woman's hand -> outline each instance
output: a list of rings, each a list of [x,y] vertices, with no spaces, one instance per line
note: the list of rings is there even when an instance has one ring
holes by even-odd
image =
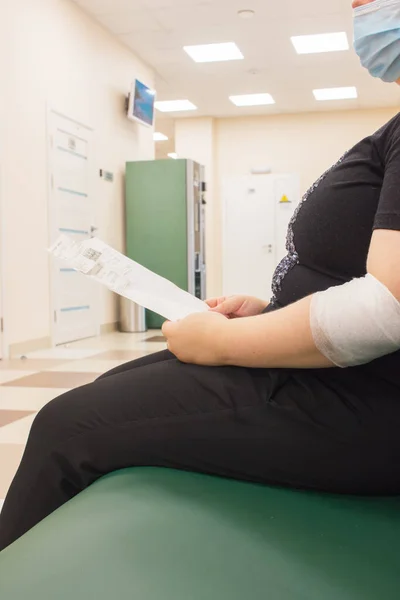
[[[225,364],[224,355],[226,345],[225,341],[229,322],[223,315],[214,313],[210,311],[191,315],[188,317],[177,322],[166,322],[163,326],[162,331],[168,342],[168,349],[182,362],[187,363],[211,366],[221,366]]]
[[[255,316],[260,315],[269,304],[265,301],[254,297],[238,295],[233,296],[216,298],[206,301],[206,302],[213,312],[219,313],[230,319]]]

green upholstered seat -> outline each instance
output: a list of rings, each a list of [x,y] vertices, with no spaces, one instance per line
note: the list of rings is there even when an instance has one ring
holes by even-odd
[[[254,600],[400,600],[400,499],[363,499],[314,494],[265,487],[194,474],[161,469],[131,469],[111,474],[99,481],[41,523],[0,555],[0,600]]]

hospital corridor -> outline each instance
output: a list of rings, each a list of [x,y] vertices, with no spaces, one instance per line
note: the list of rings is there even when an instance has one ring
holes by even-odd
[[[400,593],[400,203],[400,0],[15,0],[0,10],[0,600],[338,600],[398,600]]]

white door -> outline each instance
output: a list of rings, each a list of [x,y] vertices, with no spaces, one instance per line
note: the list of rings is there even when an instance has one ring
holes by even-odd
[[[271,284],[274,271],[280,259],[284,256],[287,225],[298,202],[298,194],[296,190],[295,176],[248,175],[248,176],[232,178],[223,183],[223,295],[243,294],[252,295],[269,301],[271,294]]]
[[[225,182],[223,194],[224,202],[223,267],[223,295],[242,294],[253,295],[267,300],[270,296],[270,284],[275,261],[273,250],[275,242],[274,219],[274,208],[271,200],[273,191],[270,180],[263,177],[245,176],[231,179]]]
[[[49,165],[50,185],[49,204],[50,240],[51,244],[63,233],[78,241],[82,241],[92,236],[94,210],[92,192],[92,183],[94,172],[92,155],[93,147],[91,130],[69,119],[50,112],[49,117]],[[96,289],[90,279],[52,258],[51,278],[52,302],[53,344],[61,344],[97,335],[99,330],[96,296]]]

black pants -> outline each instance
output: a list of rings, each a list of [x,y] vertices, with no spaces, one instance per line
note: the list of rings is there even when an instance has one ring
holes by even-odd
[[[351,494],[395,494],[400,492],[399,450],[400,408],[396,393],[377,394],[372,383],[352,374],[352,370],[269,370],[228,367],[212,368],[183,364],[166,351],[129,363],[108,373],[93,383],[71,391],[52,401],[39,412],[33,424],[23,459],[7,496],[0,519],[0,550],[7,546],[60,506],[105,474],[118,469],[133,466],[156,466],[188,470],[262,483]]]

